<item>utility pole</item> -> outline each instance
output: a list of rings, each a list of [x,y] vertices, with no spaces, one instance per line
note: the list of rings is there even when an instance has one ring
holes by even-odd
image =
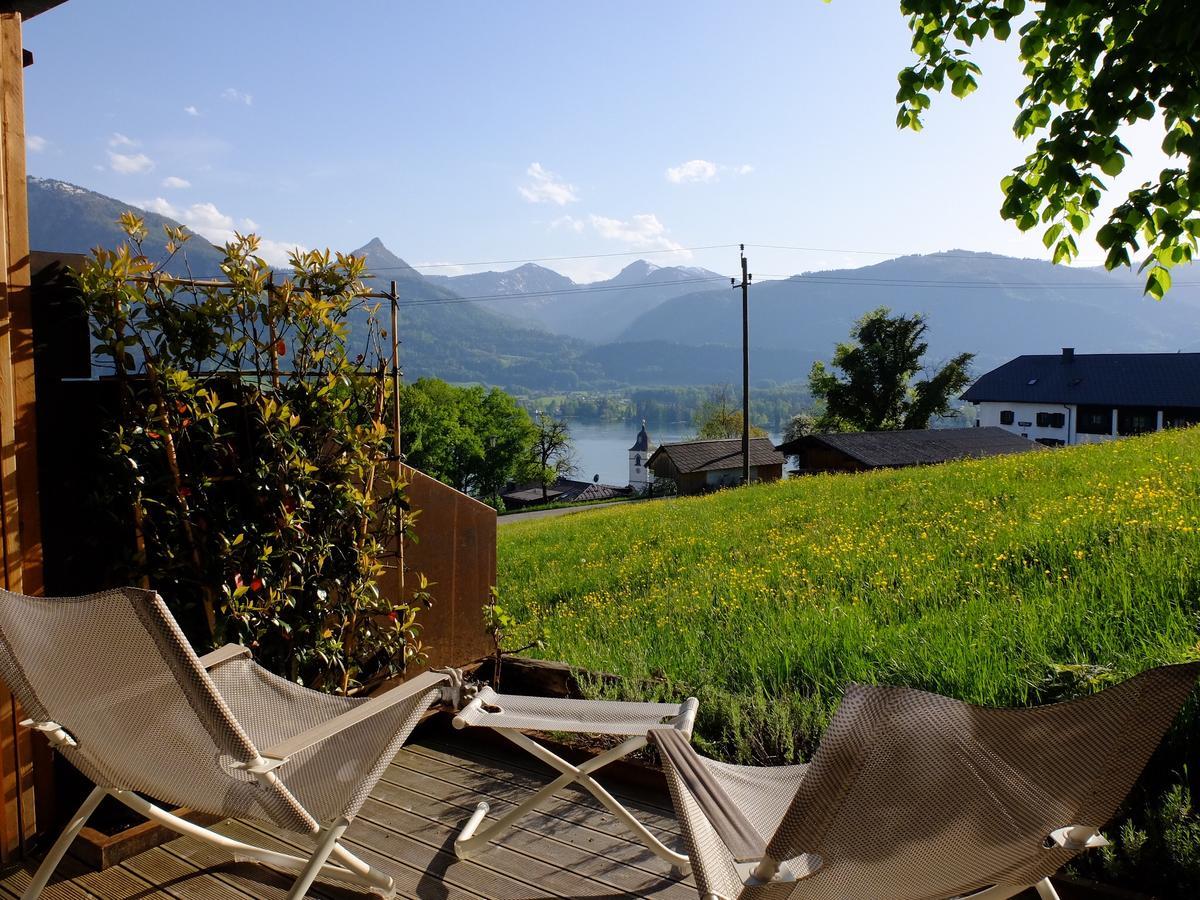
[[[731,277],[731,287],[735,289],[740,287],[742,292],[742,324],[743,392],[742,452],[743,458],[743,484],[750,484],[749,433],[750,406],[749,391],[748,305],[748,291],[753,276],[747,272],[748,262],[744,250],[744,244],[740,244],[740,259],[742,279],[740,285]]]

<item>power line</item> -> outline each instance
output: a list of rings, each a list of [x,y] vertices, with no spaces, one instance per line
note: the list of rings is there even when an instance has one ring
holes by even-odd
[[[675,248],[630,250],[578,255],[556,256],[449,263],[437,263],[384,267],[372,267],[372,271],[402,271],[410,269],[416,270],[446,268],[463,268],[487,265],[500,265],[607,258],[636,255],[636,256],[718,249],[727,249],[738,245],[734,244],[718,244]]]

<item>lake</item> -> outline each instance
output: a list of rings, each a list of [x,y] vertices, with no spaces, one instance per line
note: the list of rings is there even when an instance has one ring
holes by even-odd
[[[598,474],[600,483],[623,486],[629,483],[628,450],[634,444],[641,422],[618,422],[602,423],[569,421],[571,435],[574,443],[577,471],[571,478],[590,481]],[[658,427],[647,424],[647,430],[653,445],[684,440],[694,435],[694,427],[689,423],[667,424]],[[771,439],[778,444],[780,436],[772,433]]]

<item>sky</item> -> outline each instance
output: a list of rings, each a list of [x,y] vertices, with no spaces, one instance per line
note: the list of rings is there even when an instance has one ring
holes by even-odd
[[[1022,83],[1014,42],[984,44],[974,57],[984,69],[979,90],[966,100],[938,95],[920,134],[895,128],[896,73],[912,59],[908,30],[895,0],[765,0],[734,4],[696,0],[655,2],[352,2],[73,0],[26,23],[24,45],[36,55],[25,81],[29,174],[62,179],[177,218],[212,240],[225,240],[234,229],[261,234],[268,259],[282,263],[290,245],[353,250],[377,235],[392,250],[427,273],[449,274],[515,266],[462,263],[535,259],[582,282],[607,277],[640,255],[657,263],[703,266],[727,274],[737,269],[737,243],[747,243],[752,272],[759,278],[870,264],[894,255],[960,248],[1042,258],[1048,255],[1036,233],[1022,234],[999,217],[1000,181],[1031,149],[1010,132]],[[1152,178],[1162,166],[1160,124],[1147,122],[1126,138],[1135,156],[1113,185],[1114,193]],[[1081,242],[1081,264],[1097,264],[1103,256],[1094,244]]]

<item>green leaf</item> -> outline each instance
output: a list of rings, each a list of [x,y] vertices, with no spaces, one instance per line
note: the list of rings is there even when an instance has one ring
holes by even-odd
[[[1101,169],[1106,175],[1113,176],[1119,175],[1125,166],[1125,160],[1122,154],[1118,153],[1113,153],[1104,159],[1101,163]]]
[[[1160,266],[1151,270],[1146,285],[1145,292],[1157,300],[1162,300],[1171,287],[1171,278],[1168,270]]]

